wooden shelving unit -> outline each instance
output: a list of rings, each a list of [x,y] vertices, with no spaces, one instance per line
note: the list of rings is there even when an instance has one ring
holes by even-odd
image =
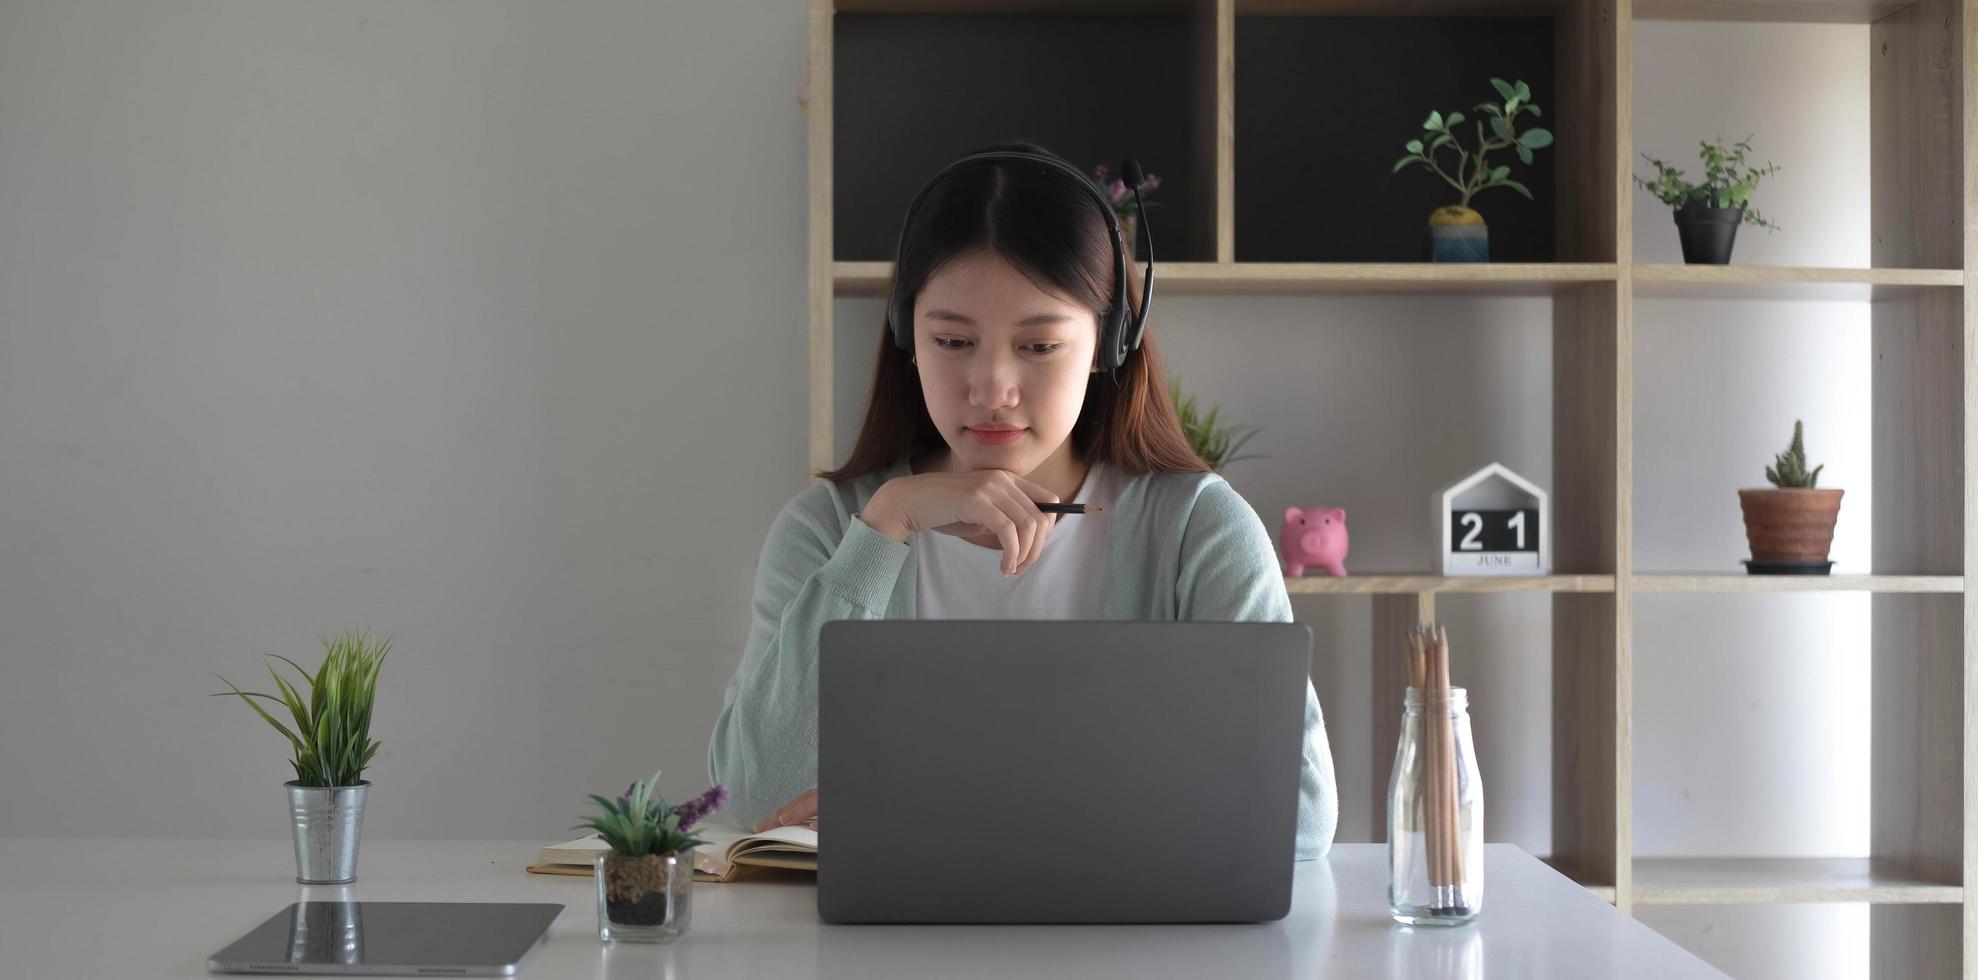
[[[1285,579],[1289,594],[1420,594],[1453,593],[1611,593],[1615,586],[1614,577],[1607,575],[1490,576],[1460,577],[1420,574],[1390,574],[1353,572],[1348,577],[1334,578],[1316,574]]]
[[[834,14],[1183,17],[1188,25],[1189,127],[1195,194],[1185,205],[1200,255],[1159,265],[1161,295],[1380,294],[1531,295],[1551,298],[1554,484],[1553,545],[1553,576],[1488,580],[1409,573],[1287,579],[1294,595],[1370,595],[1376,693],[1370,762],[1384,774],[1396,740],[1401,681],[1395,670],[1404,630],[1431,617],[1439,593],[1529,592],[1550,594],[1553,697],[1552,865],[1630,914],[1636,905],[1868,902],[1876,977],[1974,976],[1978,909],[1962,899],[1978,850],[1978,785],[1969,762],[1978,751],[1978,662],[1978,610],[1963,578],[1978,556],[1978,428],[1969,424],[1978,390],[1971,260],[1978,221],[1978,91],[1972,71],[1973,0],[1199,0],[812,0],[809,74],[810,469],[833,467],[835,298],[884,295],[891,269],[886,261],[840,261],[834,254]],[[1550,17],[1554,31],[1549,127],[1558,133],[1552,249],[1560,261],[1441,266],[1418,262],[1238,262],[1236,176],[1245,154],[1237,123],[1237,36],[1245,17]],[[1815,578],[1636,572],[1633,560],[1633,368],[1638,298],[1869,301],[1873,335],[1874,546],[1870,574]],[[1873,605],[1871,855],[1833,858],[1649,857],[1633,853],[1633,613],[1636,593],[1728,593],[1864,591]],[[1872,268],[1696,267],[1632,262],[1632,25],[1638,18],[1870,24]],[[1385,800],[1347,801],[1368,807],[1380,834]]]
[[[1668,264],[1636,264],[1631,271],[1635,296],[1729,299],[1789,299],[1876,300],[1911,297],[1938,290],[1958,291],[1962,288],[1964,272],[1956,269],[1922,269],[1672,265]]]
[[[1963,576],[1886,575],[1764,576],[1709,574],[1655,574],[1632,576],[1633,592],[1700,593],[1838,591],[1882,593],[1963,593]]]
[[[1962,903],[1962,886],[1923,879],[1896,863],[1864,858],[1764,858],[1718,857],[1714,858],[1637,858],[1634,863],[1634,901],[1646,905],[1703,904],[1777,904],[1823,902],[1856,902],[1893,905]]]
[[[1161,262],[1157,267],[1157,287],[1163,295],[1235,294],[1242,295],[1357,293],[1409,294],[1431,292],[1473,295],[1554,295],[1591,283],[1614,283],[1619,271],[1613,263],[1478,263],[1474,264],[1368,263]],[[890,262],[837,262],[832,270],[837,296],[885,296],[891,276]]]

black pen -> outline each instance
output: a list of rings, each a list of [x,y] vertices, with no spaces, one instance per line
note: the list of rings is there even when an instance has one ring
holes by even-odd
[[[1046,513],[1063,514],[1086,514],[1092,512],[1101,512],[1105,509],[1101,506],[1078,503],[1057,503],[1041,502],[1036,504],[1039,510]]]

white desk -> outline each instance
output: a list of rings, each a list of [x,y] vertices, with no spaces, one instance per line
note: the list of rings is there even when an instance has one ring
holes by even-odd
[[[308,899],[556,902],[568,906],[521,969],[524,978],[754,978],[1031,977],[1240,977],[1571,978],[1718,978],[1724,975],[1511,845],[1488,845],[1484,912],[1474,924],[1452,929],[1408,929],[1385,915],[1385,845],[1340,844],[1327,860],[1299,864],[1293,909],[1283,921],[1256,925],[1164,926],[825,926],[815,916],[815,886],[806,880],[697,885],[691,933],[674,946],[606,946],[597,941],[594,883],[588,878],[529,875],[521,869],[543,842],[363,842],[357,883],[344,887],[296,885],[290,841],[76,840],[0,838],[0,978],[207,978],[206,958],[292,901]]]

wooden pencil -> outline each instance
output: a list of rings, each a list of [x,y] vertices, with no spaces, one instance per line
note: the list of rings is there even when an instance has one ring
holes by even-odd
[[[1433,888],[1448,884],[1448,855],[1442,771],[1445,764],[1443,747],[1437,715],[1440,698],[1437,689],[1435,627],[1425,624],[1419,633],[1421,682],[1419,687],[1422,715],[1421,751],[1422,763],[1420,786],[1423,812],[1423,826],[1429,883]]]
[[[1416,745],[1420,760],[1416,799],[1418,809],[1417,822],[1422,831],[1427,875],[1432,886],[1440,875],[1439,851],[1434,830],[1434,807],[1428,794],[1432,780],[1428,777],[1433,768],[1432,749],[1426,726],[1427,673],[1426,666],[1427,651],[1424,628],[1418,625],[1407,632],[1409,684],[1417,696],[1423,727]]]
[[[1452,693],[1449,675],[1449,652],[1446,631],[1438,625],[1436,647],[1438,744],[1441,767],[1441,829],[1444,836],[1444,885],[1454,886],[1462,883],[1461,858],[1457,808],[1456,760],[1452,716]]]
[[[1430,627],[1426,641],[1425,687],[1424,694],[1424,737],[1429,765],[1425,769],[1424,780],[1427,785],[1426,800],[1432,815],[1428,822],[1433,841],[1431,848],[1433,871],[1430,884],[1439,887],[1448,885],[1449,860],[1446,831],[1444,825],[1445,812],[1443,769],[1446,763],[1441,721],[1444,701],[1438,684],[1440,655],[1434,627]]]

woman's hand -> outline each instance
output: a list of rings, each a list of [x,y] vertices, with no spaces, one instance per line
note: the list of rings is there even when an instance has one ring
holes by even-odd
[[[762,832],[776,827],[785,826],[806,825],[813,830],[817,829],[818,804],[817,789],[813,787],[800,794],[769,817],[759,821],[754,828],[754,832]]]
[[[992,535],[998,538],[1004,551],[1003,572],[1017,574],[1035,563],[1058,516],[1037,510],[1036,502],[1059,502],[1059,497],[1052,491],[1003,469],[920,473],[888,481],[874,492],[859,516],[870,526],[902,543],[911,531],[930,530],[965,537]]]

